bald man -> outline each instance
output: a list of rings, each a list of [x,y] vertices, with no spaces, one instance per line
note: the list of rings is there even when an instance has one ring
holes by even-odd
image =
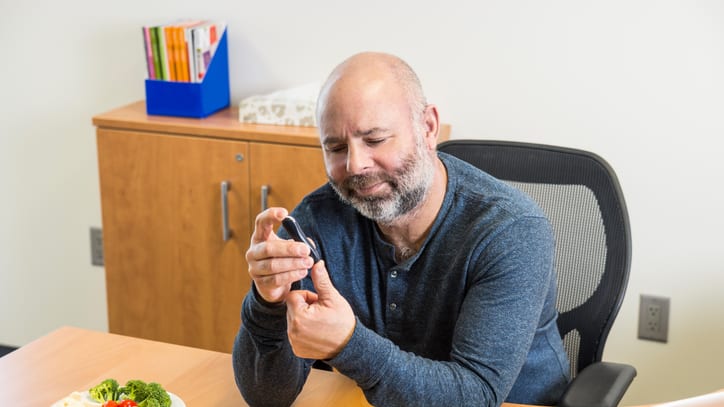
[[[569,368],[556,323],[553,231],[548,221],[532,200],[514,188],[453,157],[435,150],[440,123],[437,107],[427,103],[416,74],[404,61],[386,53],[363,53],[352,56],[334,69],[320,91],[317,109],[320,138],[329,182],[306,197],[292,212],[324,258],[314,265],[307,245],[290,240],[284,230],[274,231],[288,213],[286,208],[271,208],[259,214],[246,256],[253,285],[242,306],[242,322],[233,351],[234,372],[241,394],[252,407],[290,405],[299,393],[314,362],[320,359],[357,382],[371,404],[385,406],[498,406],[504,401],[533,404],[555,404],[569,380]]]

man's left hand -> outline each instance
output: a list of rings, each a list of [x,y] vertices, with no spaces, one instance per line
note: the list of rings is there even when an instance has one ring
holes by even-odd
[[[291,291],[286,297],[287,309],[287,325],[288,337],[293,351],[298,357],[321,360],[333,358],[343,349],[350,339],[356,324],[356,319],[348,302],[343,298],[332,284],[323,260],[314,265],[311,271],[311,276],[316,292],[306,291]]]

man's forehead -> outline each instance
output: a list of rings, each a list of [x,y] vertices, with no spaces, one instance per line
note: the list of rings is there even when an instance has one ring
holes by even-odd
[[[336,131],[338,130],[325,128],[324,130],[320,129],[320,136],[323,144],[342,142],[350,137],[357,138],[367,137],[389,132],[391,130],[387,127],[381,126],[372,126],[368,127],[357,127],[353,129]]]
[[[409,105],[404,98],[386,94],[373,94],[365,96],[331,100],[319,119],[320,130],[331,135],[342,133],[355,135],[369,132],[374,129],[387,128],[393,127],[395,122],[402,120],[409,120]]]

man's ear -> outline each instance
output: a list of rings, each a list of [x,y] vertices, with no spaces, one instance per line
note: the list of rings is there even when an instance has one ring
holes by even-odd
[[[423,119],[426,143],[430,151],[435,151],[440,128],[439,123],[439,114],[436,106],[432,104],[427,104],[424,110]]]

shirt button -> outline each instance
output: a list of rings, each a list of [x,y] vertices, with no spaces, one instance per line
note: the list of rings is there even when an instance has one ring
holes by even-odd
[[[398,274],[399,273],[395,270],[392,270],[390,274],[391,278],[396,278]]]
[[[390,310],[394,310],[393,311],[397,308],[397,304],[395,303],[391,303],[389,306]]]

